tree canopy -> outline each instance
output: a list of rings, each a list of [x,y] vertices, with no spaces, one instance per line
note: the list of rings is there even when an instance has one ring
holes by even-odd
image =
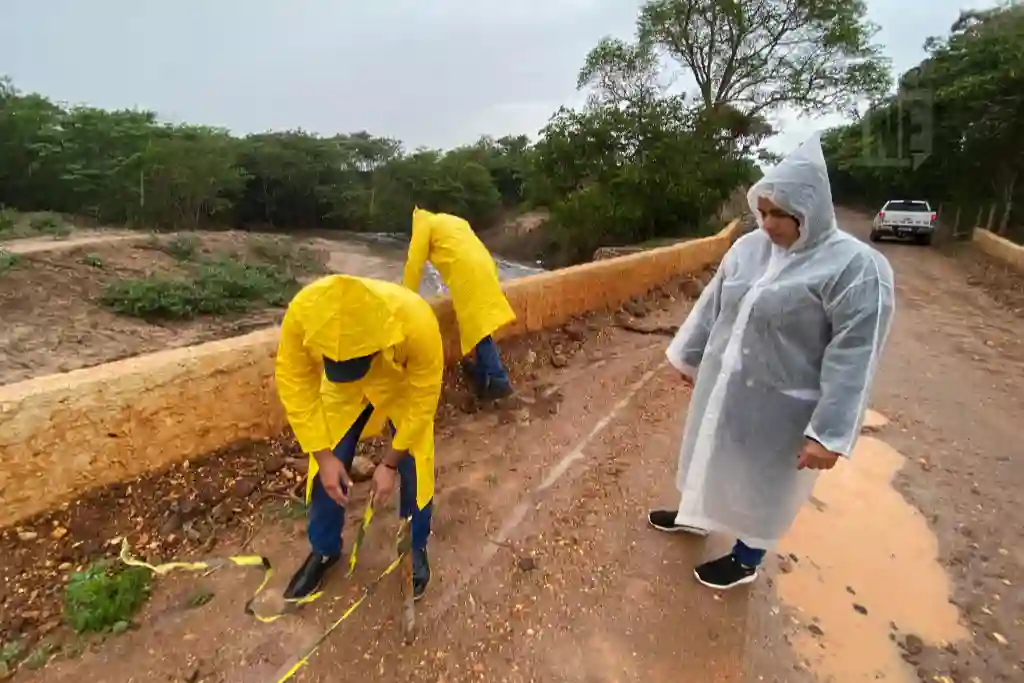
[[[1003,232],[1024,218],[1014,213],[1021,191],[1020,175],[1024,165],[1024,5],[1014,2],[987,10],[963,11],[946,36],[929,38],[926,58],[901,77],[896,92],[870,108],[859,122],[831,130],[824,138],[836,199],[877,203],[896,196],[928,199],[934,204],[944,203],[969,208],[971,222],[983,206],[1000,205],[992,227]]]
[[[657,46],[690,74],[696,84],[701,107],[712,110],[727,104],[748,115],[764,115],[785,107],[810,112],[848,110],[865,95],[882,94],[889,86],[889,67],[878,46],[870,42],[878,29],[866,20],[866,3],[862,0],[651,0],[643,6],[638,23],[639,40]]]
[[[90,216],[103,222],[162,228],[195,228],[214,224],[391,231],[405,231],[415,203],[462,215],[475,224],[489,225],[503,205],[523,201],[526,137],[489,138],[449,151],[419,150],[405,154],[399,141],[363,133],[322,137],[302,131],[267,132],[238,138],[219,128],[161,123],[152,111],[108,111],[87,107],[62,107],[39,95],[19,93],[9,81],[0,81],[0,203],[25,210],[49,210]]]

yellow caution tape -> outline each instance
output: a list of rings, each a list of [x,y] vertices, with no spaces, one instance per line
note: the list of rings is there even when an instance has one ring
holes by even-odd
[[[328,626],[314,642],[282,677],[278,679],[277,683],[283,683],[293,677],[300,669],[306,665],[311,657],[317,652],[319,648],[335,629],[351,615],[376,589],[381,580],[398,568],[405,555],[398,557],[375,579],[365,588],[363,594],[333,622]],[[404,528],[408,523],[403,523]]]
[[[171,562],[160,564],[150,564],[132,556],[127,540],[123,538],[119,558],[127,566],[144,568],[158,575],[165,575],[176,570],[192,572],[211,572],[230,564],[238,567],[263,569],[263,577],[259,585],[245,605],[245,612],[263,623],[271,623],[289,614],[292,608],[311,603],[323,596],[323,590],[301,598],[285,599],[286,605],[285,609],[274,614],[264,615],[257,613],[253,607],[254,602],[266,587],[274,573],[269,559],[261,555],[238,555],[220,559],[189,562]],[[404,519],[399,529],[397,543],[400,555],[365,588],[361,596],[343,612],[341,616],[331,623],[277,683],[283,683],[293,677],[298,670],[305,666],[329,635],[343,622],[375,591],[378,584],[398,567],[410,550],[409,536],[410,530],[410,519]],[[350,558],[348,576],[352,575],[356,566],[359,548],[373,517],[373,500],[365,508],[363,519]]]

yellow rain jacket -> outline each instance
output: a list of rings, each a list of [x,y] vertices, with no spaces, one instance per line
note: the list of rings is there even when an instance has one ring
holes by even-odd
[[[513,321],[516,317],[501,288],[497,266],[492,256],[464,219],[449,214],[437,214],[417,208],[413,212],[411,242],[404,271],[403,284],[414,292],[418,292],[425,263],[429,260],[439,272],[450,293],[459,328],[462,355],[467,355],[485,337]]]
[[[418,295],[394,283],[342,275],[331,275],[310,283],[293,298],[284,317],[276,362],[276,388],[290,423],[305,454],[334,449],[369,402],[375,409],[363,433],[364,438],[380,434],[387,419],[397,428],[392,443],[396,450],[408,451],[415,460],[417,480],[417,505],[422,509],[434,496],[434,421],[442,386],[443,345],[438,322],[430,305]],[[378,352],[364,378],[350,383],[334,383],[327,380],[323,369],[323,357],[341,361],[368,355]],[[317,472],[316,460],[310,456],[307,501]]]

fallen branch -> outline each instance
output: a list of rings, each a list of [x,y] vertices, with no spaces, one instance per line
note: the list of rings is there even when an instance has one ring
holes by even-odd
[[[621,329],[638,334],[649,335],[659,335],[663,336],[674,337],[678,328],[667,325],[659,325],[639,322],[634,320],[616,321],[615,325]]]

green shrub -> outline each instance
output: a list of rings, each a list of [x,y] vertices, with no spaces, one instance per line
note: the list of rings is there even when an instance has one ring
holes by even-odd
[[[104,263],[100,256],[93,254],[84,254],[78,261],[80,264],[95,268],[103,269]]]
[[[93,564],[83,571],[72,574],[65,593],[64,610],[65,621],[78,633],[101,632],[113,631],[119,624],[127,624],[149,597],[151,574],[147,569],[136,567],[115,567],[108,559]]]
[[[0,647],[0,679],[9,674],[14,670],[16,664],[25,652],[25,644],[21,641],[10,641],[3,643]]]
[[[108,283],[100,300],[100,304],[116,313],[147,319],[188,319],[203,315],[218,315],[243,312],[260,305],[283,307],[299,289],[299,284],[291,273],[279,267],[221,259],[202,263],[193,281],[154,276],[141,279],[125,279]]]
[[[209,603],[216,595],[209,589],[205,587],[199,587],[186,599],[185,604],[186,608],[193,609],[199,608]]]
[[[31,231],[35,233],[50,235],[60,238],[69,236],[71,233],[71,227],[58,217],[53,214],[47,213],[35,215],[31,220],[30,225]]]
[[[249,239],[249,249],[250,253],[265,261],[274,264],[286,264],[290,263],[293,257],[294,249],[290,243],[265,236],[254,236]]]
[[[199,238],[195,235],[187,234],[182,235],[177,235],[166,243],[161,245],[161,249],[180,262],[185,262],[194,260],[201,246]]]
[[[0,274],[2,274],[16,266],[20,262],[22,257],[21,254],[13,253],[0,248]]]
[[[261,260],[284,269],[305,273],[317,271],[321,265],[314,250],[304,246],[297,246],[286,240],[279,240],[265,236],[257,236],[249,239],[249,253]]]
[[[57,651],[59,649],[57,645],[52,642],[44,640],[37,645],[25,659],[23,666],[29,670],[37,670],[43,668]]]
[[[17,214],[14,210],[0,207],[0,238],[9,238],[13,236],[17,228]]]
[[[146,319],[156,318],[179,319],[186,319],[194,317],[200,313],[199,306],[201,296],[193,283],[156,276],[139,279],[131,278],[114,281],[106,284],[100,299],[100,304],[115,313]]]

